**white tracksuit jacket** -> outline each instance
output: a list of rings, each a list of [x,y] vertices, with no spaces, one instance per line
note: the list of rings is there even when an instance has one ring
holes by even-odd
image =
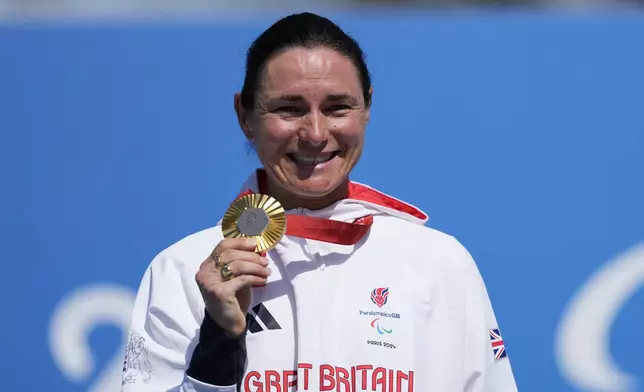
[[[322,210],[300,210],[287,212],[345,221],[372,214],[375,218],[368,234],[353,247],[287,236],[267,255],[272,273],[265,287],[253,288],[252,319],[246,339],[248,357],[242,392],[332,391],[433,392],[517,392],[512,371],[484,283],[472,257],[455,238],[424,226],[427,216],[409,204],[404,210],[417,212],[413,215],[380,204],[348,198]],[[236,392],[236,386],[214,386],[204,384],[185,375],[204,315],[204,303],[194,279],[197,270],[222,238],[220,222],[217,226],[189,236],[160,253],[146,270],[137,294],[124,367],[122,392],[198,391],[209,392]],[[242,188],[258,191],[257,179],[254,173]],[[387,197],[371,188],[357,184],[364,192]]]

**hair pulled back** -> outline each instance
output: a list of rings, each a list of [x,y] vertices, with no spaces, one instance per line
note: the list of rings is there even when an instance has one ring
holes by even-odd
[[[273,57],[291,48],[302,47],[310,49],[319,48],[326,48],[334,50],[348,58],[354,64],[362,88],[365,104],[370,107],[371,97],[369,93],[371,86],[371,78],[364,58],[364,54],[358,43],[338,26],[330,20],[312,13],[300,13],[285,17],[278,21],[261,34],[251,45],[247,53],[245,78],[241,94],[241,104],[246,110],[254,109],[255,95],[259,86],[261,75],[266,64]]]

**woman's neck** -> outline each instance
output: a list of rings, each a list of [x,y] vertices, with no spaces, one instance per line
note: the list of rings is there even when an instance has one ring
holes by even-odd
[[[324,196],[320,197],[309,198],[296,195],[277,184],[268,175],[267,182],[267,194],[280,202],[286,211],[298,208],[303,208],[311,210],[317,210],[325,208],[339,201],[348,197],[349,183],[348,178],[330,193]]]

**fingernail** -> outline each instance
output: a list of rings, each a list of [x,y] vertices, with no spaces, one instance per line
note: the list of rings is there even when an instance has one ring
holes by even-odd
[[[269,276],[270,276],[272,272],[270,268],[268,267],[266,267],[266,271]]]
[[[246,242],[247,242],[248,246],[256,246],[257,242],[255,238],[253,237],[249,237]]]
[[[267,258],[265,257],[260,257],[260,263],[265,266],[267,266],[269,263]]]

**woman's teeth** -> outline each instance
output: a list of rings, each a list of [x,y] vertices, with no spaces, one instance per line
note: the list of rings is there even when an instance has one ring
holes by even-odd
[[[318,164],[327,162],[331,160],[336,154],[329,154],[314,156],[308,155],[290,154],[290,157],[295,161],[299,163],[312,165],[313,164]]]

